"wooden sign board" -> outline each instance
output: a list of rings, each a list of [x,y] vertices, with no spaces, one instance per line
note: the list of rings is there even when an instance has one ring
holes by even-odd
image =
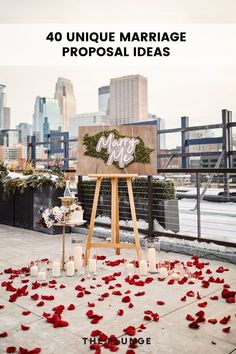
[[[77,174],[82,176],[90,174],[120,174],[125,173],[143,175],[152,175],[157,173],[157,131],[156,126],[146,125],[139,126],[135,125],[125,126],[93,126],[79,127],[78,143]]]

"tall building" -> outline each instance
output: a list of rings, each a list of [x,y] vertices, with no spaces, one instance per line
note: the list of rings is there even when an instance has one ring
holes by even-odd
[[[109,115],[109,111],[110,93],[110,86],[103,86],[98,88],[98,105],[99,113],[103,115]]]
[[[74,94],[73,86],[70,80],[63,78],[59,77],[57,82],[56,85],[55,91],[54,98],[58,100],[59,104],[62,126],[62,131],[68,131],[69,127],[69,122],[70,118],[76,114],[76,102]]]
[[[4,90],[6,86],[1,84],[0,85],[0,130],[5,130],[10,129],[10,109],[9,107],[5,107],[5,94]]]
[[[4,91],[5,85],[0,84],[0,130],[3,130],[4,128],[4,94],[5,96]]]
[[[142,121],[146,121],[148,116],[148,105],[147,82],[147,78],[140,75],[130,75],[117,78],[112,78],[110,81],[110,115],[112,123],[118,125]]]
[[[10,108],[8,107],[4,107],[4,125],[3,129],[10,129]]]
[[[78,114],[71,118],[69,128],[69,136],[72,137],[78,137],[78,128],[81,126],[95,126],[110,125],[110,118],[109,116],[101,115],[100,112],[93,112],[89,113],[86,113]]]
[[[19,143],[26,147],[27,143],[27,137],[32,135],[32,125],[27,123],[18,123],[20,124],[16,126],[17,131],[18,129],[19,135]]]
[[[148,121],[156,121],[157,123],[157,130],[165,130],[165,119],[159,117],[155,114],[152,114],[148,113]],[[158,137],[159,140],[158,143],[160,147],[160,149],[166,149],[166,134],[162,134],[158,135]]]
[[[36,137],[37,141],[43,141],[45,138],[45,132],[47,133],[53,130],[60,131],[62,126],[60,111],[58,101],[57,99],[37,96],[35,102],[33,118],[33,133]],[[47,132],[45,131],[47,127]]]

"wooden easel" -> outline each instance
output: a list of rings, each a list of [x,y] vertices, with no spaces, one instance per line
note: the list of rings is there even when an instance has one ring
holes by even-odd
[[[132,186],[132,179],[139,176],[136,174],[101,174],[99,175],[93,174],[87,176],[89,177],[96,178],[96,185],[91,216],[89,232],[87,238],[84,262],[85,260],[85,266],[88,262],[91,247],[92,248],[113,248],[116,250],[116,254],[119,255],[121,248],[135,248],[136,250],[138,262],[140,261],[141,257],[141,249],[138,230],[134,200]],[[111,243],[92,243],[92,238],[93,234],[98,201],[101,184],[103,178],[107,178],[111,179]],[[132,219],[135,242],[134,244],[130,244],[120,243],[119,216],[119,209],[118,186],[118,178],[126,179],[127,185]]]

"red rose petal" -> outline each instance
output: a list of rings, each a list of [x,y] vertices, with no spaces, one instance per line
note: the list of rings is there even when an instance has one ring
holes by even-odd
[[[131,303],[129,303],[128,308],[133,308],[135,306]]]
[[[31,298],[35,301],[37,301],[39,299],[39,295],[36,293],[32,295],[31,294]]]
[[[84,296],[84,292],[80,291],[77,295],[77,298],[82,298]]]
[[[65,288],[67,287],[63,284],[62,284],[58,287],[61,289]]]
[[[144,296],[145,295],[145,291],[141,292],[139,292],[133,295],[138,296]]]
[[[235,303],[236,302],[235,297],[230,297],[226,299],[226,302],[231,303]]]
[[[183,296],[181,299],[181,301],[186,301],[186,296]]]
[[[93,330],[90,335],[93,337],[99,336],[102,332],[101,331],[97,329],[98,330]]]
[[[8,336],[8,334],[5,330],[5,332],[0,333],[0,338],[4,338]]]
[[[219,298],[216,294],[215,296],[211,296],[210,299],[213,300],[218,300]]]
[[[175,279],[171,279],[166,283],[169,285],[173,285],[175,281],[173,280]]]
[[[136,332],[136,331],[135,327],[131,326],[126,327],[128,328],[123,329],[123,330],[126,334],[130,336],[134,336]]]
[[[135,351],[131,349],[130,349],[126,351],[126,354],[135,354]]]
[[[75,305],[74,304],[70,304],[67,309],[68,310],[70,311],[75,309]]]
[[[205,312],[201,310],[199,311],[195,314],[195,315],[199,317],[204,317],[205,316]]]
[[[47,296],[49,295],[41,295],[41,299],[44,300],[53,301],[55,299],[53,295]]]
[[[216,324],[217,323],[217,319],[208,319],[208,322],[212,324]]]
[[[118,295],[119,296],[123,294],[119,291],[113,291],[112,294],[114,295]]]
[[[188,321],[194,321],[195,320],[193,316],[189,314],[187,314],[186,319]]]
[[[206,302],[201,302],[203,303],[198,303],[198,306],[202,308],[206,307],[208,303]]]
[[[225,327],[227,328],[223,328],[222,331],[226,333],[229,333],[230,332],[230,328],[232,327]]]
[[[119,309],[117,312],[118,315],[121,316],[124,314],[124,310],[123,309]]]
[[[24,311],[23,310],[22,315],[27,316],[32,313],[29,311]]]
[[[7,346],[6,353],[15,353],[17,348],[13,346],[9,346],[8,348]]]
[[[131,301],[130,297],[129,296],[125,296],[122,298],[122,302],[127,303]]]
[[[95,307],[95,304],[93,303],[88,302],[88,307]]]
[[[21,329],[24,331],[26,331],[30,329],[30,328],[31,327],[27,326],[21,324]]]
[[[41,302],[37,303],[37,305],[35,306],[40,307],[44,306],[44,301],[39,301]]]
[[[157,305],[164,305],[166,303],[163,301],[159,300],[158,302],[157,300]]]
[[[109,338],[108,337],[105,333],[101,332],[103,333],[100,333],[99,338],[101,341],[105,341]]]
[[[220,324],[227,324],[229,321],[231,317],[229,314],[228,316],[226,316],[218,322],[222,323]]]
[[[0,305],[0,309],[3,309],[4,307],[4,305]]]
[[[189,324],[189,327],[193,329],[198,329],[200,327],[197,321],[193,321],[193,322]]]
[[[194,297],[195,295],[193,291],[189,291],[185,294],[189,297]]]

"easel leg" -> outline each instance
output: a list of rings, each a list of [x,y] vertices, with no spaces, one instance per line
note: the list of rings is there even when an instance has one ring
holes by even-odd
[[[62,252],[61,265],[61,269],[64,270],[65,270],[65,225],[63,225],[62,228]]]
[[[116,242],[116,180],[115,178],[111,178],[111,236],[112,244],[115,244]]]
[[[120,242],[120,237],[119,220],[119,204],[118,187],[118,178],[116,178],[115,182],[116,201],[115,208],[116,206],[116,217],[115,221],[116,233],[116,244],[119,244]],[[116,254],[119,255],[120,255],[120,248],[116,248]]]
[[[102,179],[101,177],[99,178],[98,176],[96,183],[96,185],[94,197],[92,211],[91,215],[89,231],[88,233],[85,251],[84,258],[84,265],[86,266],[88,262],[89,255],[91,247],[91,242],[93,234],[95,221],[97,208],[98,201],[101,184]]]
[[[132,182],[131,178],[127,178],[127,184],[129,197],[131,214],[133,225],[134,234],[136,249],[138,262],[140,262],[141,258],[141,249],[139,237],[137,221],[136,216],[136,214],[134,200],[132,186]]]

